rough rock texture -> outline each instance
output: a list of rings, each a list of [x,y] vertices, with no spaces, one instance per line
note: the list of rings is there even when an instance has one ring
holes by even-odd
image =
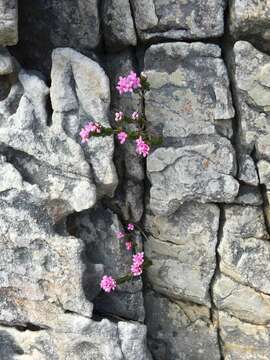
[[[205,307],[178,301],[174,302],[151,291],[146,293],[147,322],[149,334],[149,345],[154,357],[160,360],[175,359],[173,360],[192,359],[211,359],[215,360],[220,358],[216,331],[210,320],[209,308]]]
[[[255,1],[253,0],[231,0],[229,9],[230,11],[230,32],[232,33],[233,37],[237,39],[242,38],[248,39],[252,38],[259,44],[264,47],[266,47],[270,37],[270,22],[269,18],[270,12],[270,3],[266,0]]]
[[[270,175],[269,10],[268,1],[236,0],[118,0],[67,0],[25,0],[19,2],[19,44],[7,50],[6,46],[17,42],[17,5],[15,1],[0,0],[0,309],[0,360],[43,360],[152,360],[150,350],[156,360],[269,360],[270,288],[270,241]],[[114,113],[119,110],[129,114],[136,110],[146,113],[148,127],[165,137],[161,148],[152,147],[147,161],[135,155],[135,142],[122,145],[110,138],[94,138],[83,146],[77,133],[86,122],[94,120],[115,128]],[[123,229],[131,221],[144,232],[133,231],[139,249],[152,259],[153,264],[141,279],[119,286],[115,292],[106,294],[100,290],[99,282],[104,273],[118,278],[130,270],[132,255],[114,233]],[[144,70],[152,87],[141,102],[136,94],[119,95],[115,89],[119,76],[128,74],[132,68],[137,72]]]
[[[146,216],[146,229],[151,235],[145,245],[146,255],[153,260],[153,264],[147,272],[149,280],[155,290],[172,298],[176,298],[196,302],[194,303],[210,305],[209,292],[209,285],[214,273],[216,266],[216,257],[215,250],[217,242],[217,234],[219,223],[219,209],[214,205],[208,205],[192,203],[188,203],[180,207],[176,213],[167,217],[150,215]]]
[[[90,359],[97,360],[108,360],[112,359],[119,360],[123,360],[127,359],[134,360],[153,360],[146,347],[146,330],[143,325],[131,324],[120,322],[117,325],[104,319],[100,322],[95,322],[91,320],[82,321],[78,329],[64,333],[60,331],[45,330],[34,332],[28,330],[23,332],[13,329],[5,327],[0,327],[0,359],[11,360],[18,356],[22,359],[27,360],[50,360],[54,359],[65,360],[86,360]]]
[[[103,3],[102,13],[103,29],[106,47],[111,51],[114,52],[118,51],[126,47],[131,45],[136,47],[137,40],[135,28],[131,12],[130,4],[129,0],[105,0]]]
[[[168,1],[164,0],[130,0],[134,10],[135,21],[139,36],[144,41],[149,40],[172,39],[176,40],[187,39],[197,39],[221,36],[223,33],[223,13],[225,6],[225,0],[209,0],[199,3],[193,0],[188,2],[184,0],[177,1],[171,0]]]
[[[17,6],[17,0],[1,0],[0,3],[0,44],[4,46],[10,45],[14,45],[17,43],[18,39],[18,30],[17,25],[18,21]]]

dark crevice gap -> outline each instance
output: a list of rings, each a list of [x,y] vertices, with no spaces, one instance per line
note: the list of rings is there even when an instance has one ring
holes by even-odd
[[[224,206],[223,204],[219,204],[220,213],[219,218],[219,226],[217,234],[217,241],[215,249],[216,261],[216,265],[215,270],[209,285],[209,295],[211,304],[210,311],[210,319],[212,323],[216,328],[217,332],[217,337],[220,355],[220,360],[224,360],[223,348],[223,344],[222,339],[220,334],[219,317],[218,310],[214,302],[214,284],[217,276],[220,270],[219,263],[220,265],[220,257],[218,253],[218,249],[221,239],[223,235],[223,229],[225,221],[225,215]]]
[[[47,326],[40,326],[29,322],[22,324],[14,324],[10,323],[0,322],[0,325],[1,327],[9,329],[9,328],[13,328],[21,332],[29,331],[34,332],[46,330],[51,329]]]

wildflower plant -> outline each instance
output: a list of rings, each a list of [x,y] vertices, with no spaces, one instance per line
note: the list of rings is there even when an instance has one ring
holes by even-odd
[[[162,144],[162,137],[149,131],[144,109],[145,95],[150,89],[150,85],[145,74],[141,73],[139,76],[132,70],[128,75],[124,77],[120,76],[116,88],[121,96],[128,93],[138,95],[140,100],[139,105],[139,109],[137,109],[131,114],[125,114],[123,110],[117,111],[114,116],[114,120],[116,125],[114,128],[102,126],[99,122],[89,122],[82,128],[79,134],[81,138],[81,143],[86,143],[93,137],[104,137],[114,135],[119,143],[122,145],[128,141],[133,141],[135,146],[135,152],[144,158],[148,156],[152,146]],[[130,252],[132,256],[132,262],[130,266],[130,272],[118,279],[114,279],[112,276],[104,275],[100,282],[100,286],[105,292],[109,293],[117,289],[117,285],[141,276],[144,270],[148,268],[152,263],[150,259],[146,258],[144,252],[139,252],[134,237],[135,224],[128,223],[125,231],[118,231],[115,235],[119,241],[123,241],[126,251]]]

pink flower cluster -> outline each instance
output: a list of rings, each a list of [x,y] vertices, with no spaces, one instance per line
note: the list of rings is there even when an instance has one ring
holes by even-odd
[[[110,276],[104,275],[100,283],[100,286],[105,292],[110,293],[110,292],[115,290],[117,285],[116,280],[114,279]]]
[[[127,228],[129,231],[133,231],[134,229],[134,224],[130,223],[129,223],[127,227]]]
[[[143,157],[147,157],[149,153],[150,149],[150,146],[146,143],[144,141],[141,136],[136,140],[136,151],[139,155],[143,155]]]
[[[128,242],[125,242],[126,249],[129,251],[132,250],[132,242],[130,241],[126,241]]]
[[[141,87],[141,81],[140,79],[134,71],[131,71],[128,76],[124,77],[119,76],[119,80],[116,88],[119,92],[120,96],[121,95],[124,93],[131,92],[131,93],[136,89]]]
[[[83,143],[87,142],[91,133],[100,133],[102,128],[100,124],[96,122],[88,122],[90,123],[86,124],[84,128],[82,128],[79,134],[81,138],[82,142]]]
[[[120,143],[120,144],[124,144],[128,137],[128,134],[126,132],[122,131],[118,133],[117,137]]]
[[[134,255],[133,256],[133,263],[131,267],[131,271],[134,277],[135,276],[140,276],[142,274],[143,270],[144,256],[144,252],[140,252]]]
[[[121,111],[117,112],[115,114],[115,121],[117,122],[122,120],[124,116],[124,113]]]

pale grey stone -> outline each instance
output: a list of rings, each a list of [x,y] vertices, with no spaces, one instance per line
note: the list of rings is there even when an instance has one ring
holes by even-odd
[[[52,81],[51,92],[50,92],[55,121],[61,124],[67,133],[71,137],[80,141],[78,135],[81,128],[89,121],[96,121],[107,127],[110,125],[108,120],[110,101],[110,94],[109,81],[104,71],[97,63],[83,55],[69,48],[63,49],[55,49],[52,55],[52,70],[51,75]],[[114,148],[113,137],[107,137],[103,138],[91,138],[88,143],[82,146],[84,151],[86,160],[90,163],[93,171],[99,197],[105,195],[112,196],[118,183],[116,171],[112,160]],[[103,152],[101,149],[107,149]]]
[[[147,318],[146,323],[148,328],[149,344],[150,349],[155,359],[164,360],[180,360],[184,359],[189,360],[195,359],[206,360],[215,360],[220,359],[216,329],[211,323],[209,309],[204,306],[199,306],[194,304],[182,302],[173,303],[168,299],[151,291],[146,293],[146,302]]]
[[[126,250],[125,243],[126,239],[117,239],[116,234],[117,231],[125,231],[117,215],[110,210],[100,206],[79,215],[74,219],[77,230],[76,236],[84,240],[87,258],[92,264],[104,264],[104,273],[112,276],[116,279],[121,277],[129,273],[132,262],[132,256],[131,252]],[[117,290],[109,294],[102,292],[99,297],[95,300],[95,308],[102,313],[112,313],[130,319],[144,321],[144,309],[142,291],[142,280],[139,278],[131,282],[127,282],[119,286]],[[90,286],[89,291],[91,295],[92,290]],[[143,244],[141,238],[139,243]]]
[[[268,360],[270,355],[269,347],[270,341],[270,335],[269,328],[265,326],[249,324],[229,315],[224,312],[219,312],[219,318],[220,334],[223,346],[224,360]]]
[[[264,294],[256,291],[250,287],[239,284],[230,278],[222,274],[220,274],[215,280],[213,288],[214,302],[218,309],[225,311],[238,318],[255,324],[265,325],[270,323],[270,296]]]
[[[0,45],[7,46],[15,45],[17,43],[18,39],[18,19],[17,0],[1,0],[0,3]]]
[[[229,22],[230,26],[230,32],[232,33],[233,37],[237,39],[242,38],[250,39],[252,37],[256,39],[257,41],[260,40],[261,44],[268,42],[270,37],[270,22],[269,18],[270,14],[270,3],[266,0],[255,1],[253,0],[231,0],[229,8],[230,10]]]
[[[152,185],[150,193],[150,207],[154,213],[164,215],[173,213],[184,201],[197,200],[203,202],[232,202],[238,193],[239,185],[233,176],[235,173],[235,154],[230,142],[227,139],[216,137],[211,142],[199,143],[181,148],[159,148],[150,155],[147,160],[147,168],[149,179]]]
[[[264,160],[260,160],[257,165],[258,169],[259,176],[260,180],[260,183],[265,185],[267,190],[270,190],[270,164],[269,162]]]
[[[102,14],[103,28],[103,32],[105,40],[106,48],[112,52],[116,52],[126,47],[131,46],[136,46],[137,40],[135,28],[131,11],[130,4],[129,0],[105,0],[103,3]]]
[[[169,0],[132,0],[136,25],[140,38],[144,41],[149,40],[172,39],[176,40],[191,39],[197,39],[221,36],[224,29],[223,18],[223,14],[226,3],[224,0],[209,0],[199,3],[194,0],[187,2],[184,0],[177,1]]]
[[[234,110],[232,103],[229,87],[229,81],[226,68],[221,56],[221,51],[219,47],[214,45],[199,43],[181,43],[172,43],[153,45],[146,51],[145,58],[145,71],[151,86],[150,92],[146,94],[146,114],[148,122],[156,131],[164,136],[165,140],[178,141],[182,138],[186,138],[197,135],[210,135],[218,133],[216,127],[219,131],[223,120],[227,122],[234,117]]]
[[[238,175],[238,179],[244,182],[249,185],[253,186],[257,186],[259,182],[258,177],[258,176],[254,162],[252,158],[247,154],[241,154],[238,159],[239,163]]]
[[[13,64],[12,59],[7,49],[3,47],[1,48],[0,46],[0,76],[11,74],[13,71]]]
[[[263,210],[260,208],[249,206],[229,206],[225,208],[225,221],[220,244],[218,250],[220,257],[220,270],[225,274],[237,281],[245,285],[252,287],[258,291],[270,293],[270,284],[269,280],[270,268],[269,264],[270,248],[269,236],[266,228]]]
[[[147,276],[152,285],[155,290],[168,296],[169,297],[187,300],[202,304],[210,305],[209,290],[209,285],[214,273],[216,266],[216,255],[215,250],[217,242],[217,235],[219,223],[219,208],[214,205],[191,203],[183,204],[176,213],[167,217],[161,216],[147,215],[145,227],[146,231],[150,233],[149,239],[145,243],[145,253],[152,260],[153,264],[147,271]]]
[[[112,360],[126,360],[124,359],[153,360],[146,347],[146,335],[145,326],[137,324],[133,324],[121,322],[117,324],[106,320],[100,322],[96,322],[89,320],[81,324],[81,328],[73,331],[65,332],[50,330],[33,331],[27,330],[22,332],[12,328],[0,327],[0,359],[11,360],[18,356],[23,360]]]
[[[58,327],[65,318],[65,312],[69,311],[91,317],[93,305],[85,296],[83,285],[83,278],[92,285],[92,299],[96,296],[99,291],[92,282],[93,277],[102,276],[103,272],[102,265],[93,266],[90,273],[80,258],[84,250],[82,241],[70,236],[60,236],[54,230],[52,220],[45,211],[46,197],[36,185],[32,185],[24,181],[19,173],[9,164],[2,161],[0,179],[0,260],[0,290],[1,294],[0,311],[0,321],[4,324],[25,326],[29,323],[42,327]]]
[[[238,134],[239,136],[238,145],[249,154],[255,149],[257,158],[262,158],[269,159],[270,149],[270,119],[269,115],[270,107],[270,84],[267,80],[270,72],[270,57],[254,48],[250,43],[243,41],[239,41],[234,45],[231,65],[234,78],[235,94],[235,101],[238,109],[239,119],[239,129]]]

